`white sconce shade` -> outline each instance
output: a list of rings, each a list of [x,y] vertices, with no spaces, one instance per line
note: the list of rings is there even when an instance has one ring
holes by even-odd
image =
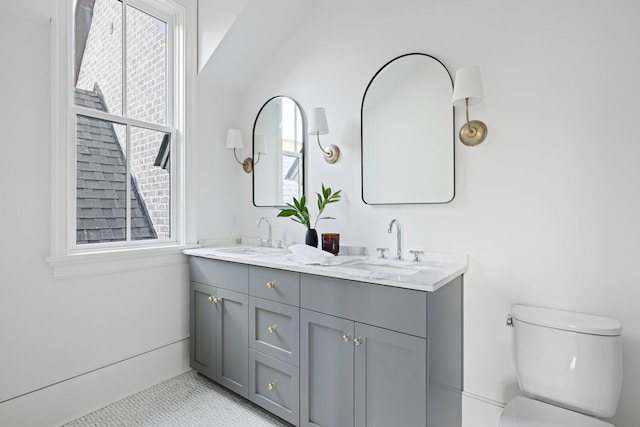
[[[240,129],[228,129],[227,133],[226,146],[227,149],[236,149],[236,148],[240,149],[244,148],[243,143],[242,135]]]
[[[312,108],[309,118],[309,134],[324,135],[329,133],[329,130],[326,116],[326,112],[324,108]]]
[[[483,99],[483,90],[481,76],[479,67],[474,65],[463,67],[457,70],[455,75],[454,92],[453,90],[452,104],[457,107],[465,105],[467,97],[470,105],[479,104]]]
[[[463,67],[457,70],[455,77],[454,89],[452,99],[452,104],[456,107],[465,106],[466,118],[466,123],[460,128],[459,135],[460,140],[464,145],[473,146],[480,144],[485,140],[488,132],[486,125],[481,121],[477,120],[469,121],[469,105],[477,104],[481,102],[484,96],[480,71],[479,67],[473,65]]]

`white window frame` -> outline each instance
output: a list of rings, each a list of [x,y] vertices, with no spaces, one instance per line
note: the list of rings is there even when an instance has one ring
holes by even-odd
[[[195,203],[186,204],[188,200],[195,201],[195,189],[187,192],[187,181],[193,186],[195,175],[195,141],[190,141],[195,133],[195,104],[196,48],[197,44],[196,23],[196,0],[129,0],[125,3],[158,13],[159,18],[167,21],[168,28],[173,23],[173,31],[167,30],[168,50],[173,46],[175,59],[172,68],[168,73],[168,78],[174,77],[168,85],[168,97],[173,100],[173,107],[168,110],[168,125],[176,129],[172,134],[171,161],[171,184],[172,210],[171,239],[80,245],[76,245],[76,115],[88,110],[73,104],[73,0],[56,0],[55,14],[52,18],[52,71],[51,124],[52,128],[51,223],[51,253],[46,261],[53,267],[54,277],[78,276],[165,265],[169,262],[184,262],[181,250],[187,247],[193,247],[196,239]],[[122,124],[122,117],[92,110],[90,116]],[[164,131],[168,127],[151,125],[145,122],[143,127]],[[130,124],[135,124],[135,120],[128,119]]]

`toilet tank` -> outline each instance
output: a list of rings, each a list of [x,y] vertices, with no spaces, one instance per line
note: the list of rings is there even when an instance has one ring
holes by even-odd
[[[611,417],[615,414],[622,384],[622,327],[618,319],[530,306],[514,305],[512,311],[517,378],[521,391],[530,397],[590,415],[602,417]]]

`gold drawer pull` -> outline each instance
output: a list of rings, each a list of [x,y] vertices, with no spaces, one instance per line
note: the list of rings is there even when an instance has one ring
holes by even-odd
[[[267,329],[270,334],[276,332],[276,326],[278,325],[272,325],[274,326],[269,326]]]
[[[351,338],[349,333],[347,333],[342,336],[342,340],[346,343],[350,341],[350,337]]]
[[[277,381],[273,380],[275,381],[269,382],[267,386],[268,390],[272,390],[276,389],[277,383]]]
[[[274,288],[276,283],[274,282],[276,281],[269,281],[271,282],[267,282],[266,285],[267,288],[270,289]]]

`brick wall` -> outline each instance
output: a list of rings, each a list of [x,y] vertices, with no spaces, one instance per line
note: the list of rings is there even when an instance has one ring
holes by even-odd
[[[166,124],[166,47],[166,25],[152,17],[129,6],[126,17],[127,25],[127,94],[127,116],[156,124]],[[109,112],[123,115],[122,70],[122,3],[116,0],[96,0],[92,21],[77,81],[77,88],[92,90],[97,83],[101,91]],[[129,153],[131,169],[159,238],[170,237],[170,178],[168,172],[153,165],[163,137],[162,133],[132,127]],[[120,143],[125,151],[125,134],[116,127]]]

